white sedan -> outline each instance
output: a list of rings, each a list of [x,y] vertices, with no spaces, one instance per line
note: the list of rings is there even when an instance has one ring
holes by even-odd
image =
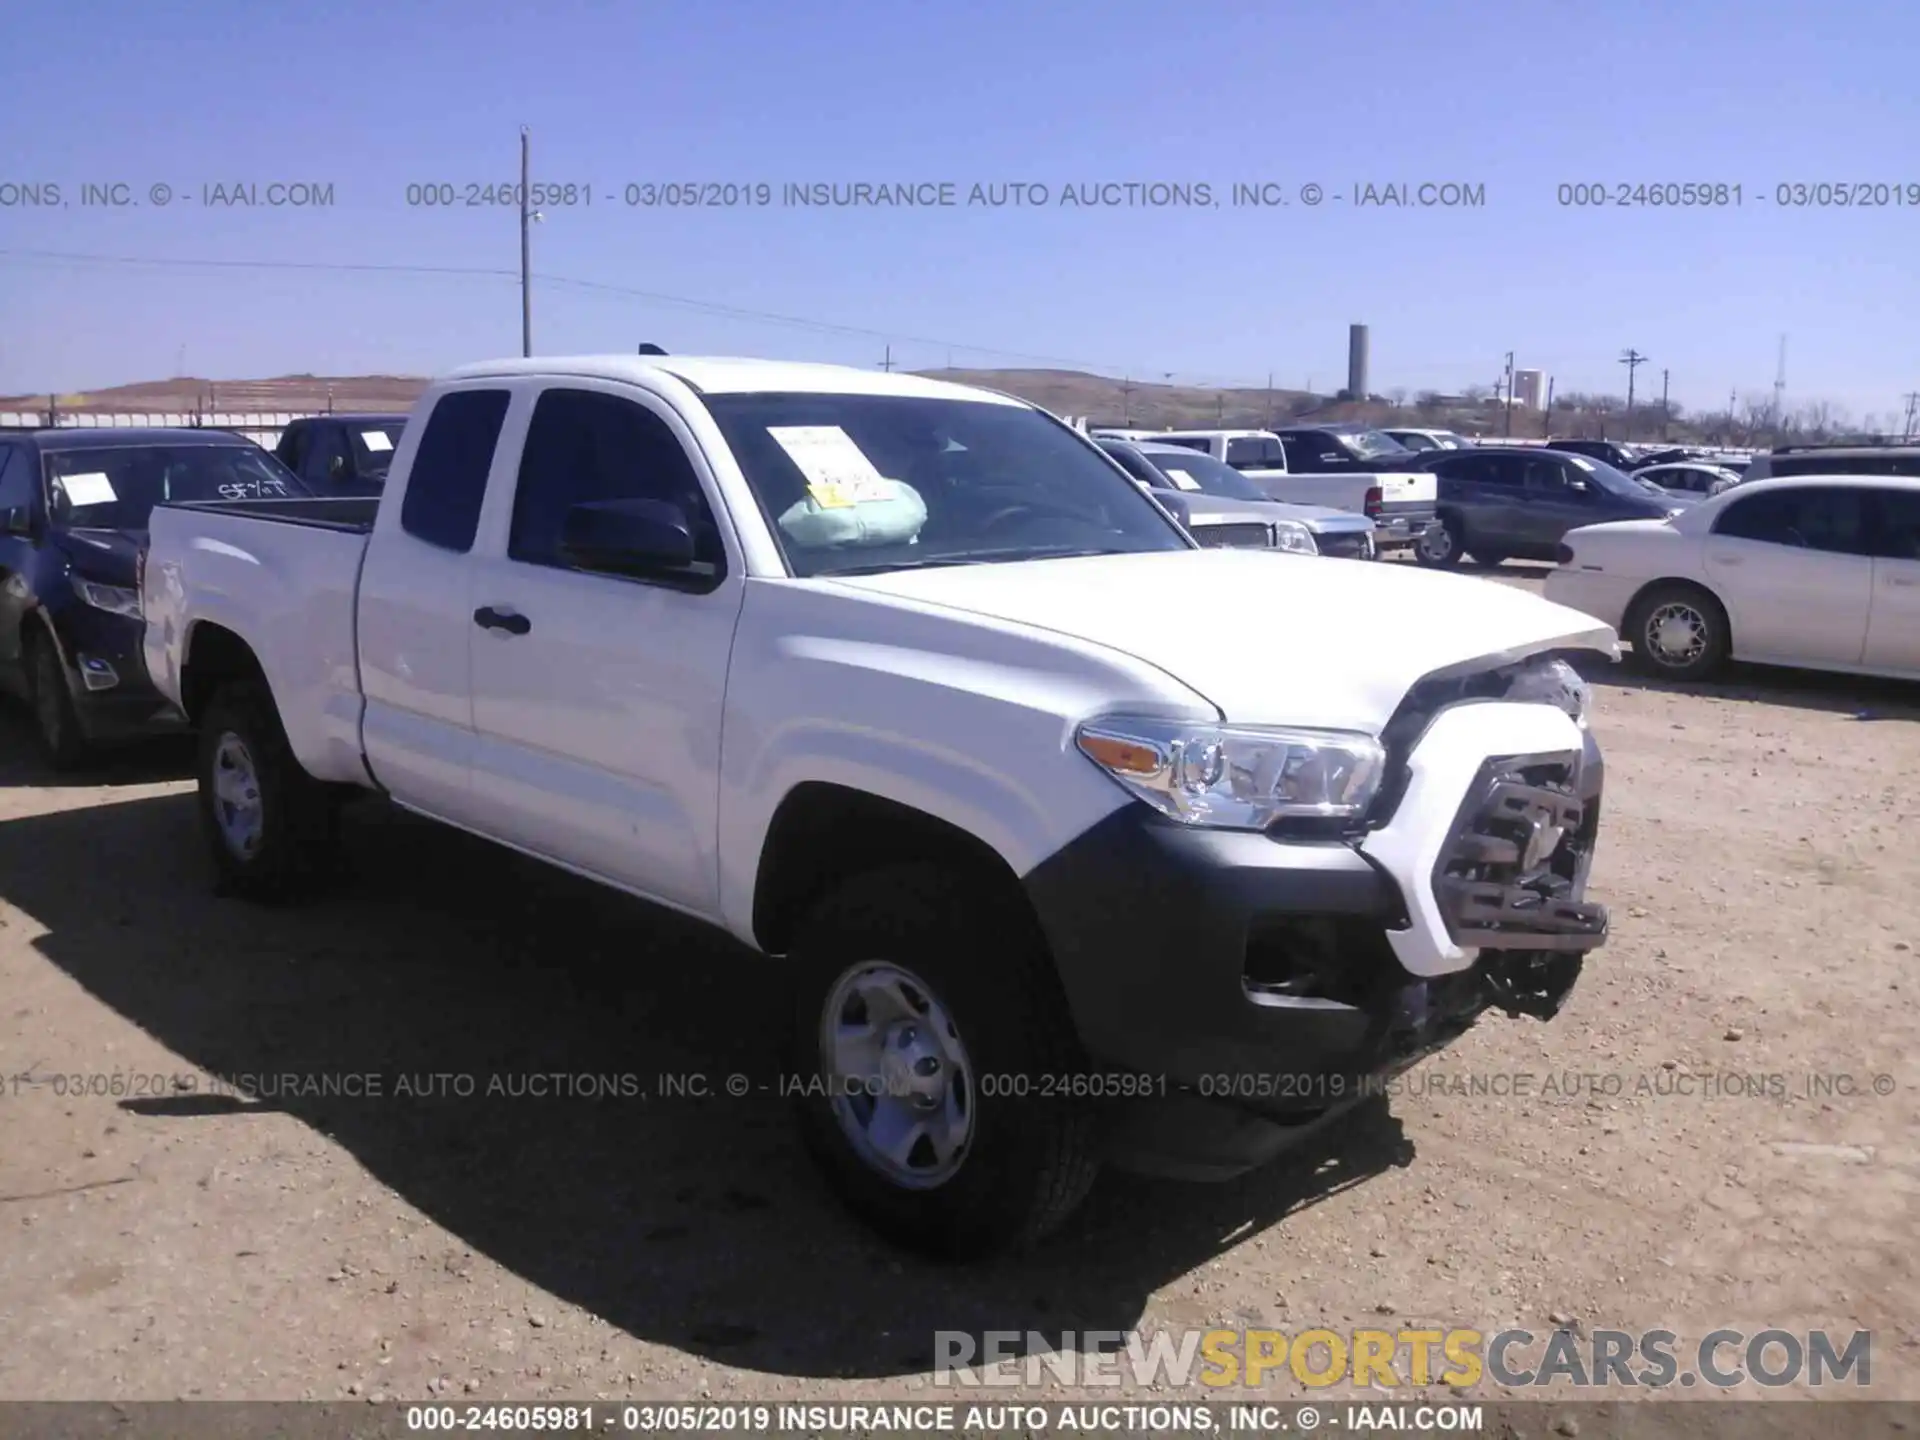
[[[1621,521],[1574,529],[1565,536],[1544,591],[1549,599],[1592,615],[1615,627],[1648,670],[1673,678],[1703,678],[1727,660],[1920,679],[1920,477],[1827,474],[1743,483],[1664,520]]]
[[[1650,481],[1681,499],[1696,500],[1739,483],[1740,475],[1731,469],[1706,462],[1674,462],[1654,465],[1632,472],[1634,479]]]

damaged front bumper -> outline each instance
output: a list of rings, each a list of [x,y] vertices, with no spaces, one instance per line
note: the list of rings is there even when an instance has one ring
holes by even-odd
[[[1119,811],[1028,876],[1027,889],[1051,947],[1084,1049],[1096,1066],[1145,1078],[1149,1087],[1112,1106],[1114,1159],[1139,1170],[1220,1179],[1256,1166],[1463,1034],[1489,1008],[1548,1019],[1563,1006],[1588,953],[1606,940],[1607,912],[1586,899],[1604,770],[1590,733],[1552,706],[1488,702],[1441,710],[1409,750],[1383,815],[1364,837],[1290,842],[1263,834],[1186,829],[1137,806]]]

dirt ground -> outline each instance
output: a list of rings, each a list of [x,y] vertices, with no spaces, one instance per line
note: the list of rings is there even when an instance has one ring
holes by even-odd
[[[929,1391],[935,1332],[1145,1330],[1199,1326],[1670,1329],[1693,1341],[1714,1328],[1873,1331],[1873,1396],[1920,1399],[1915,1200],[1919,1172],[1920,688],[1747,671],[1701,694],[1651,686],[1622,671],[1600,677],[1597,725],[1610,768],[1595,889],[1616,919],[1566,1012],[1550,1024],[1492,1017],[1376,1105],[1266,1171],[1222,1187],[1107,1178],[1069,1229],[1034,1257],[973,1270],[936,1269],[888,1251],[838,1212],[801,1156],[771,1081],[782,994],[764,963],[675,919],[460,835],[372,808],[349,825],[358,878],[313,908],[277,912],[211,898],[181,751],[165,746],[67,786],[38,769],[16,716],[0,733],[0,1398],[897,1398]],[[552,1075],[710,1076],[711,1098],[487,1097],[487,1081]],[[211,1075],[375,1076],[380,1095],[244,1100],[211,1087]],[[732,1073],[752,1078],[745,1099],[724,1094]],[[1763,1077],[1757,1097],[1719,1077]]]

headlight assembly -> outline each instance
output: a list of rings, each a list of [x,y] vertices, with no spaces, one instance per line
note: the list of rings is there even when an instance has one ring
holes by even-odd
[[[1319,555],[1318,547],[1311,531],[1301,522],[1290,520],[1279,520],[1274,523],[1276,545],[1280,550],[1307,555]]]
[[[81,600],[91,606],[115,614],[137,619],[142,617],[141,598],[138,591],[130,588],[110,585],[73,575],[70,579],[74,590]]]
[[[1349,732],[1210,725],[1132,717],[1108,717],[1082,725],[1075,737],[1079,749],[1123,787],[1173,820],[1195,827],[1263,831],[1279,820],[1296,817],[1348,818],[1362,816],[1377,790],[1384,772],[1384,750],[1372,736]]]

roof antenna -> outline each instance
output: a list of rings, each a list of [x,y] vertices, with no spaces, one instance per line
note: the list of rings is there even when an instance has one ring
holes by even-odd
[[[650,343],[641,343],[637,349],[637,354],[645,356],[664,356],[668,353],[660,346]]]

